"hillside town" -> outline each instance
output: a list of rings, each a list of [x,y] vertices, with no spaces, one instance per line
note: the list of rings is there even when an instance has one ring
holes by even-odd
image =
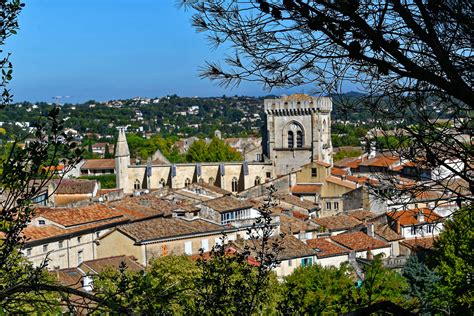
[[[403,157],[375,150],[334,162],[331,140],[331,98],[295,94],[265,101],[265,128],[260,143],[255,139],[225,139],[232,146],[245,152],[243,161],[231,162],[221,161],[201,163],[170,163],[159,151],[148,161],[133,161],[130,157],[126,128],[119,128],[117,142],[107,146],[115,149],[114,159],[85,159],[64,175],[60,166],[53,170],[64,178],[51,181],[37,197],[34,216],[23,233],[27,240],[22,251],[24,256],[37,267],[47,262],[47,269],[54,271],[65,285],[72,273],[81,281],[83,291],[91,291],[90,274],[98,273],[108,266],[118,267],[124,259],[134,269],[145,269],[151,259],[174,255],[198,256],[223,243],[234,251],[241,251],[268,195],[268,187],[275,188],[275,204],[271,210],[274,238],[280,238],[284,249],[279,256],[279,264],[273,269],[280,280],[289,275],[298,267],[312,265],[340,267],[346,261],[357,271],[375,256],[381,255],[384,265],[391,269],[401,269],[411,254],[429,252],[449,216],[461,207],[452,193],[435,186],[424,192],[405,191],[387,198],[380,194],[392,190],[385,182],[390,178],[408,187],[446,178],[448,170],[421,170]],[[99,180],[77,179],[81,175],[116,174],[116,188],[102,188]],[[460,180],[449,184],[465,190],[465,184]],[[93,150],[103,152],[105,144],[96,144]],[[464,168],[458,162],[452,161],[454,168]],[[190,140],[181,140],[184,149]]]

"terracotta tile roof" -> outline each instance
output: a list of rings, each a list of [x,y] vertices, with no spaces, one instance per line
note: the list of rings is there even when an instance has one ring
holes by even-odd
[[[49,271],[51,275],[55,276],[61,285],[77,289],[81,289],[82,288],[82,284],[81,282],[84,275],[78,268],[67,268],[58,270],[53,271]]]
[[[215,199],[209,200],[203,203],[203,205],[208,207],[220,213],[225,212],[236,210],[245,209],[253,207],[253,205],[250,201],[246,200],[241,200],[237,198],[230,196],[225,196]]]
[[[225,227],[199,219],[189,221],[177,218],[152,218],[154,219],[143,220],[118,227],[118,230],[131,237],[136,242],[141,242],[166,238],[172,238],[200,233],[210,233],[214,232],[217,233],[225,231]]]
[[[400,157],[379,155],[373,158],[371,158],[361,163],[360,162],[360,166],[384,167],[389,167],[396,163],[400,161]]]
[[[97,182],[95,180],[75,179],[64,179],[61,181],[57,180],[53,181],[53,185],[56,187],[55,194],[92,194],[97,186]]]
[[[360,221],[362,221],[370,219],[377,216],[375,213],[365,210],[354,210],[356,211],[351,211],[347,212],[347,215],[352,217]]]
[[[348,172],[346,170],[334,167],[332,168],[331,169],[331,173],[332,175],[340,177],[344,175],[348,175]]]
[[[388,212],[387,215],[391,220],[398,222],[403,226],[407,226],[419,224],[437,222],[443,219],[433,211],[427,208],[421,208],[423,209],[416,208],[416,209],[397,211]],[[424,221],[422,222],[419,221],[419,215],[421,211],[424,216]]]
[[[356,189],[358,184],[347,180],[343,180],[340,178],[334,176],[330,176],[326,178],[326,181],[332,183],[348,188],[352,189]]]
[[[331,242],[329,238],[317,238],[313,239],[306,240],[306,244],[313,249],[316,250],[316,254],[318,258],[321,258],[347,254],[351,251],[335,243]]]
[[[170,216],[175,209],[179,206],[171,202],[149,195],[143,195],[136,197],[127,197],[120,200],[108,203],[109,206],[114,208],[118,210],[128,217],[133,220],[142,219],[149,217],[164,216]]]
[[[320,192],[321,190],[322,185],[320,184],[296,184],[291,188],[291,192],[294,194],[315,194]]]
[[[214,185],[209,184],[205,183],[196,183],[192,185],[194,186],[201,187],[206,190],[219,194],[224,195],[229,195],[233,194],[231,192],[221,188]]]
[[[316,231],[320,228],[317,224],[312,221],[304,221],[300,219],[290,216],[289,216],[282,213],[278,216],[280,216],[280,228],[281,232],[288,234],[294,234],[298,233],[302,231]]]
[[[307,210],[311,210],[317,207],[318,207],[318,205],[309,201],[293,195],[287,194],[281,194],[275,196],[275,199],[281,201]]]
[[[90,197],[89,197],[85,195],[75,194],[73,195],[60,195],[54,196],[54,204],[56,207],[65,206],[81,201],[89,200]]]
[[[411,249],[416,251],[420,251],[432,249],[437,238],[433,237],[423,237],[425,238],[421,238],[405,239],[405,240],[401,242],[401,244]]]
[[[330,237],[330,239],[352,250],[359,251],[370,249],[375,249],[379,248],[390,247],[390,245],[384,242],[371,237],[364,233],[359,231],[355,232],[345,233]]]
[[[397,233],[386,224],[382,224],[378,223],[379,224],[374,224],[374,233],[378,236],[389,242],[392,241],[400,240],[404,239],[402,236]]]
[[[362,224],[362,222],[350,216],[341,214],[341,215],[332,216],[314,219],[314,222],[327,229],[330,231],[334,231],[345,230],[350,229],[354,227]]]
[[[98,259],[86,261],[82,262],[79,267],[82,270],[87,273],[92,273],[96,274],[102,272],[107,268],[111,268],[118,269],[122,263],[122,262],[126,264],[127,270],[132,271],[139,271],[144,270],[144,267],[129,256],[122,255],[120,256],[116,256]]]
[[[122,213],[105,205],[99,204],[93,204],[85,207],[69,208],[37,208],[39,216],[43,217],[65,227],[69,227],[78,225],[82,225],[95,222],[119,218],[123,217]]]
[[[81,166],[81,170],[92,169],[99,169],[97,170],[106,169],[114,169],[115,167],[115,159],[87,159],[83,165]]]
[[[325,167],[331,167],[331,164],[327,163],[323,161],[314,161],[314,163]]]
[[[346,168],[357,169],[359,165],[359,164],[363,162],[363,159],[356,157],[346,157],[348,158],[344,158],[336,162],[334,162],[334,166],[340,168]]]

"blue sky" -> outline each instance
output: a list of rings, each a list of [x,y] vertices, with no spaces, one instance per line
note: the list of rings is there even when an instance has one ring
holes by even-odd
[[[185,96],[249,95],[267,95],[258,84],[243,83],[239,88],[227,89],[217,87],[215,83],[198,77],[198,69],[207,60],[215,60],[224,55],[225,50],[212,50],[208,45],[204,34],[197,33],[192,27],[190,21],[191,13],[177,7],[175,0],[25,0],[26,6],[20,16],[20,29],[17,35],[7,40],[6,50],[13,52],[12,59],[14,66],[14,78],[10,85],[15,101],[51,101],[53,96],[71,96],[68,102],[80,102],[91,99],[104,100],[142,96],[152,97],[173,94]],[[274,94],[290,92],[278,90]],[[293,90],[301,93],[302,88]]]

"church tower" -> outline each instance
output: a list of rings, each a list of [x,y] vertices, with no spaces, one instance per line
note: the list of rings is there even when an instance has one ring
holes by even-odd
[[[124,193],[130,193],[129,179],[128,171],[128,167],[130,164],[130,154],[125,132],[126,127],[118,127],[119,133],[115,149],[115,158],[116,178],[116,182],[117,188],[123,189]]]
[[[264,108],[266,116],[266,124],[262,138],[264,155],[274,163],[276,175],[283,175],[295,170],[304,165],[313,161],[321,161],[332,165],[331,119],[332,101],[330,97],[315,97],[304,94],[295,94],[275,99],[264,99]]]

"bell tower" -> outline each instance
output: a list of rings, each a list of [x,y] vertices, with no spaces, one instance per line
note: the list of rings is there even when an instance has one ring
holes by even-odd
[[[130,165],[130,154],[125,132],[126,127],[118,127],[119,132],[117,141],[115,149],[115,153],[116,183],[117,188],[123,189],[124,193],[131,193],[132,191],[129,182],[128,166]]]

